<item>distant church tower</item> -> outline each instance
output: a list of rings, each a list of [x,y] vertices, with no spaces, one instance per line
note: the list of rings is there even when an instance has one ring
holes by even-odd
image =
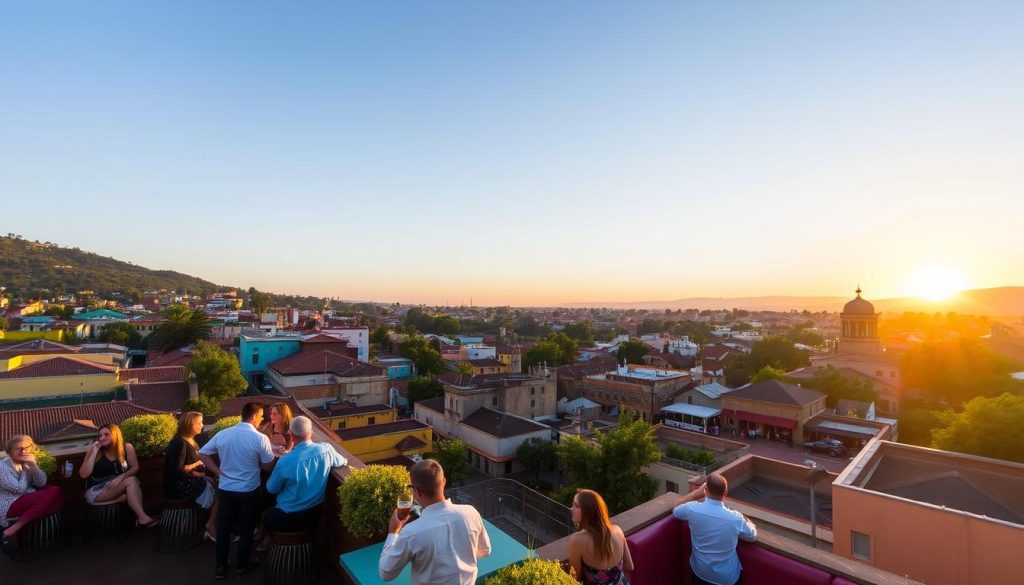
[[[857,297],[846,304],[840,316],[841,320],[841,332],[837,354],[845,354],[858,353],[865,354],[874,354],[882,351],[880,339],[878,333],[878,321],[879,315],[875,312],[873,304],[861,297],[861,290],[859,286],[856,291]]]

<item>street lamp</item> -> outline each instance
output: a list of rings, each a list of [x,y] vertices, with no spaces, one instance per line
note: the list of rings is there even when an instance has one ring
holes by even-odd
[[[828,476],[828,472],[824,469],[817,467],[817,463],[812,460],[805,460],[804,464],[810,469],[805,479],[809,486],[810,506],[811,539],[810,544],[812,548],[816,548],[816,514],[815,485],[822,479]]]

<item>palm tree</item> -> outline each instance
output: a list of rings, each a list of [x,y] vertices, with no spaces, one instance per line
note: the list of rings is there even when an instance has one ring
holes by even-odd
[[[194,310],[183,304],[175,304],[167,308],[163,315],[168,319],[154,330],[149,339],[149,346],[158,349],[162,353],[209,338],[212,331],[209,319],[201,310]]]

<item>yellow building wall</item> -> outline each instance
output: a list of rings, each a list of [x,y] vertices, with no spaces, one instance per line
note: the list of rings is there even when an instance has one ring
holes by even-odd
[[[27,341],[38,339],[43,339],[56,342],[62,342],[64,339],[64,330],[48,330],[46,331],[0,331],[0,340],[11,343]]]
[[[112,392],[118,387],[117,374],[113,373],[73,376],[62,376],[31,378],[0,379],[0,400],[28,398],[42,398],[60,396],[77,396],[81,394],[90,394]]]
[[[421,455],[429,451],[433,440],[431,428],[424,428],[396,433],[392,433],[347,440],[342,440],[342,446],[356,457],[365,462],[370,462],[400,455],[408,456],[414,454]],[[397,444],[408,436],[416,437],[425,443],[424,447],[408,451],[402,452],[395,448]]]
[[[363,427],[369,425],[369,419],[374,417],[374,424],[380,424],[394,422],[397,420],[396,411],[392,410],[380,411],[381,412],[359,414],[343,416],[336,416],[320,419],[328,423],[333,430],[348,429]]]

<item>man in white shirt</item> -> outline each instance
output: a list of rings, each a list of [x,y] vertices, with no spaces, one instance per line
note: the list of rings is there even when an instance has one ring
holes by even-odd
[[[408,518],[401,519],[396,508],[389,523],[389,530],[379,562],[379,575],[383,581],[391,581],[399,575],[407,563],[412,562],[412,585],[474,585],[477,575],[477,560],[491,553],[490,541],[479,513],[473,506],[453,504],[444,497],[445,480],[442,467],[434,460],[426,459],[415,464],[410,471],[413,496],[422,507],[420,518],[407,526]]]
[[[253,543],[253,535],[258,519],[260,499],[260,470],[272,471],[276,461],[269,438],[257,430],[263,419],[264,405],[253,402],[244,405],[240,423],[217,433],[198,453],[207,470],[218,477],[218,501],[215,580],[225,578],[232,529],[237,523],[239,527],[239,546],[236,566],[239,576],[247,575],[255,565],[250,559]],[[214,459],[213,455],[219,456],[219,465]]]

